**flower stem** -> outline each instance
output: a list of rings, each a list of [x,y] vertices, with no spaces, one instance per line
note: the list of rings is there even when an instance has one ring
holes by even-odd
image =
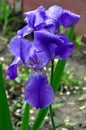
[[[52,130],[55,130],[55,124],[53,116],[52,104],[51,106],[50,104],[49,108],[50,114],[52,125]]]
[[[52,125],[52,130],[55,130],[55,125],[54,121],[53,112],[52,105],[50,105],[49,108],[50,114]],[[52,86],[53,77],[54,69],[54,58],[51,62],[51,74],[50,85]]]

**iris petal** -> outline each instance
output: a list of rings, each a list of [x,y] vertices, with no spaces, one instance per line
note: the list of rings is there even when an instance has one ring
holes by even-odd
[[[58,45],[55,51],[55,57],[57,57],[57,58],[65,60],[66,59],[71,55],[73,51],[74,45],[71,41],[70,43],[66,35],[64,34],[60,34],[58,35],[61,40],[62,38],[62,41],[59,45],[59,47]]]
[[[51,104],[52,103],[54,98],[54,94],[52,89],[50,85],[48,83],[46,76],[41,72],[36,72],[33,74],[31,74],[26,84],[25,91],[25,96],[24,98],[27,103],[37,108],[44,108]]]
[[[34,39],[40,42],[40,43],[45,45],[46,46],[52,43],[53,44],[58,43],[58,45],[61,41],[61,40],[58,36],[58,35],[53,34],[45,30],[41,30],[39,31],[35,31],[34,34]]]
[[[36,40],[32,41],[34,42],[29,42],[28,40],[21,38],[21,47],[20,51],[21,49],[20,54],[21,59],[25,65],[31,68],[38,69],[42,68],[48,64],[50,60],[50,58],[48,50],[43,44],[39,44],[38,48],[36,45],[35,47],[35,44],[38,45],[38,41]]]
[[[42,46],[46,46],[44,47],[48,49],[46,50],[45,48],[46,53],[49,52],[50,56],[50,58],[57,58],[65,60],[67,58],[72,54],[73,48],[74,47],[73,43],[69,42],[68,38],[65,34],[61,34],[57,35],[47,32],[49,31],[42,30],[40,31],[36,31],[34,32],[35,34],[34,38],[40,42],[35,42],[36,49],[37,48],[39,48],[41,46],[41,48],[43,48]]]
[[[79,22],[80,17],[81,16],[74,13],[70,12],[72,11],[64,10],[64,11],[61,17],[61,24],[62,24],[64,28],[69,27],[71,27],[75,25],[76,23],[77,25],[78,20]]]
[[[60,42],[61,44],[63,40],[57,35],[50,33],[49,32],[45,30],[40,30],[42,31],[35,31],[34,34],[34,38],[35,40],[34,45],[36,48],[40,48],[45,51],[49,58],[50,56],[50,58],[54,57],[55,53],[55,49],[59,46]],[[37,41],[39,42],[36,42]]]
[[[26,66],[27,64],[26,63],[28,59],[29,52],[31,47],[31,42],[28,40],[21,38],[21,42],[20,51],[20,57],[22,61]]]
[[[45,8],[42,6],[41,6],[35,10],[28,12],[25,13],[25,17],[26,15],[25,19],[26,23],[34,30],[39,30],[44,27],[45,23],[44,18],[45,20]]]
[[[7,73],[7,78],[9,78],[13,80],[14,79],[17,77],[17,68],[20,62],[20,58],[15,58],[15,59],[8,68]]]
[[[62,15],[63,11],[63,10],[60,6],[54,5],[55,6],[51,6],[46,12],[47,17],[46,18],[46,30],[47,28],[50,32],[55,33],[57,31],[58,31],[60,24],[60,16]]]
[[[55,6],[51,6],[46,12],[48,17],[53,19],[58,22],[61,15],[62,15],[63,11],[63,10],[60,6],[54,5]]]
[[[17,32],[18,35],[23,37],[29,34],[34,30],[27,25],[21,29]]]
[[[20,36],[16,36],[13,38],[12,39],[10,42],[9,49],[11,53],[15,56],[19,57],[20,55],[20,41],[21,37]]]

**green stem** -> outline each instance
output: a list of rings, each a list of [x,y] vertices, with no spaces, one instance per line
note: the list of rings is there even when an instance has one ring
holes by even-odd
[[[23,117],[22,121],[21,130],[28,130],[29,126],[28,127],[29,119],[29,112],[30,108],[29,104],[26,103],[26,104]]]
[[[53,130],[55,130],[55,126],[53,114],[52,105],[50,105],[49,108],[50,114],[52,125]],[[52,86],[53,77],[54,69],[54,60],[52,60],[51,63],[51,74],[50,85]]]
[[[56,128],[56,129],[61,127],[66,125],[64,124],[66,123],[62,123],[54,127]],[[51,130],[53,130],[53,128],[48,129]]]
[[[53,112],[52,105],[50,105],[49,108],[50,114],[52,125],[52,130],[55,130],[55,124],[53,116]]]

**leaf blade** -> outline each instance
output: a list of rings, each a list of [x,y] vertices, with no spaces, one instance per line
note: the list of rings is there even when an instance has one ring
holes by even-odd
[[[53,77],[53,81],[52,86],[55,94],[57,92],[59,85],[59,84],[61,80],[62,75],[65,67],[66,61],[60,60],[59,60],[56,65]]]
[[[22,120],[21,130],[28,130],[29,126],[28,127],[29,119],[29,112],[30,108],[29,104],[26,103],[24,111],[24,114]]]
[[[2,64],[0,64],[0,130],[13,130],[11,119],[10,114],[8,103],[7,99],[6,94],[4,83],[2,71]]]

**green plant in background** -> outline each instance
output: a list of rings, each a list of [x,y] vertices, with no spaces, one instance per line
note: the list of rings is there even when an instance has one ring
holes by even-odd
[[[76,39],[75,37],[75,43],[76,47],[80,47],[83,43],[82,40],[82,36],[77,34],[75,35]]]
[[[78,80],[74,75],[73,70],[68,69],[70,70],[65,69],[62,77],[62,82],[60,83],[64,86],[72,87],[76,86],[80,87],[81,85],[81,80]]]
[[[13,8],[11,8],[8,4],[6,0],[2,1],[4,0],[1,0],[0,3],[0,25],[2,28],[3,35],[7,35],[6,34],[8,30],[9,32],[10,26],[7,24],[13,19],[9,17],[12,13],[13,12]]]

